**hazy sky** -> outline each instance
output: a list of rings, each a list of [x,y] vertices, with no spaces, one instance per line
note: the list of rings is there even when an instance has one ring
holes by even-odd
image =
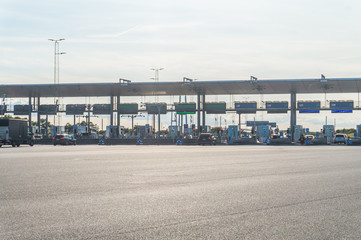
[[[48,38],[66,38],[60,44],[60,51],[67,53],[60,56],[60,83],[115,82],[120,78],[130,79],[135,82],[153,81],[154,73],[151,68],[165,68],[160,73],[160,81],[181,81],[184,76],[200,80],[248,80],[251,75],[256,76],[260,79],[318,78],[323,74],[327,77],[361,77],[361,13],[361,1],[357,0],[225,0],[221,1],[207,0],[185,0],[181,1],[163,0],[64,0],[60,1],[48,0],[1,0],[0,17],[0,84],[12,84],[53,83],[54,45]],[[358,114],[337,115],[339,126],[354,127],[358,120]],[[312,120],[309,124],[318,129],[328,112],[315,116],[299,116],[299,122]],[[271,121],[279,121],[285,127],[289,125],[289,115],[272,115]],[[332,120],[336,115],[328,117]]]
[[[181,81],[184,76],[202,80],[247,80],[252,75],[262,79],[297,78],[317,78],[322,73],[329,77],[360,77],[361,49],[361,14],[361,0],[255,0],[251,1],[235,0],[212,1],[196,0],[173,1],[169,0],[105,0],[101,1],[89,0],[65,0],[61,1],[43,0],[22,1],[18,0],[1,0],[0,19],[0,60],[1,84],[22,83],[53,83],[53,71],[54,43],[47,38],[66,38],[60,45],[60,51],[67,53],[60,56],[60,82],[116,82],[120,77],[139,82],[150,81],[154,74],[149,68],[158,67],[166,68],[160,72],[160,81]]]

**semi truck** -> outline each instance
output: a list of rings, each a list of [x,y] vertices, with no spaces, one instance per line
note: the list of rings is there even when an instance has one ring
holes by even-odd
[[[31,146],[35,145],[34,144],[34,140],[32,134],[29,134],[28,130],[27,121],[18,119],[14,119],[2,118],[4,119],[0,119],[0,147],[3,145],[12,145],[13,147],[17,146],[18,147],[22,144],[28,144]]]

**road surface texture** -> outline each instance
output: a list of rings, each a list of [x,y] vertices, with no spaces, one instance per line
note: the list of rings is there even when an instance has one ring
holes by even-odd
[[[0,148],[0,239],[278,239],[361,239],[361,147],[349,146],[106,146],[88,145],[84,146],[22,146],[18,148],[4,147]]]

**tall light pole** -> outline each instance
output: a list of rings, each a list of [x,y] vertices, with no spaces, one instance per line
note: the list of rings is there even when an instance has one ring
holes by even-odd
[[[59,84],[59,55],[65,54],[65,52],[59,52],[59,42],[65,40],[64,38],[59,38],[61,39],[48,39],[49,41],[53,41],[54,43],[54,89],[56,89],[56,84]],[[56,99],[56,96],[54,96],[54,104],[58,105],[58,99]],[[55,115],[54,117],[54,126],[55,124]],[[56,91],[54,94],[54,95],[57,95]]]
[[[54,43],[54,84],[60,83],[59,82],[59,55],[64,54],[66,53],[64,52],[59,52],[59,42],[64,40],[66,39],[63,38],[59,39],[48,39],[49,41],[53,41]],[[58,76],[57,74],[58,71]],[[58,65],[57,63],[58,61]]]
[[[159,81],[159,71],[163,70],[165,68],[151,68],[155,73],[155,77],[151,79],[154,79],[155,80],[155,84],[157,84]],[[159,128],[160,124],[160,115],[159,113],[158,120],[158,134],[159,136],[160,126]],[[153,129],[155,129],[155,113],[153,116]],[[155,98],[156,103],[160,103],[159,102],[158,96],[155,96]],[[155,86],[155,91],[156,93],[157,88],[157,86]],[[154,93],[154,95],[157,94],[155,93]],[[159,106],[158,107],[159,109]]]
[[[151,79],[154,79],[156,84],[157,83],[159,82],[159,71],[163,70],[165,68],[151,68],[151,71],[152,69],[155,73],[155,77]],[[156,96],[155,101],[158,102],[158,96]]]

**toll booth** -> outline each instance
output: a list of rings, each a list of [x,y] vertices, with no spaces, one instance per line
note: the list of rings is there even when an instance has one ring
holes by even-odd
[[[118,136],[122,138],[124,137],[125,133],[125,127],[124,126],[120,126],[116,128],[118,128]]]
[[[143,126],[136,126],[136,131],[138,139],[139,138],[145,138],[152,137],[153,135],[152,126],[149,126],[149,124],[147,124]]]
[[[77,129],[77,133],[78,135],[82,135],[88,133],[88,131],[87,126],[78,126]]]
[[[203,133],[207,133],[211,132],[211,126],[207,125],[205,126],[201,126],[201,132]]]
[[[269,140],[270,134],[270,126],[268,125],[258,125],[257,128],[257,137],[259,142],[265,143],[268,138]]]
[[[325,140],[326,138],[327,143],[332,143],[334,138],[334,134],[335,130],[334,125],[323,125],[323,131]]]
[[[174,139],[177,138],[178,134],[178,127],[176,126],[168,126],[168,138]]]
[[[303,136],[303,129],[302,125],[294,125],[292,131],[292,137],[291,141],[293,139],[294,142],[299,142],[299,140],[301,136],[302,134]]]
[[[106,129],[105,138],[113,138],[114,134],[115,136],[114,131],[114,126],[110,125],[111,126],[106,126]]]
[[[65,127],[63,126],[51,126],[50,131],[51,131],[51,135],[52,137],[58,134],[64,134],[65,132]]]
[[[356,127],[357,131],[356,137],[361,137],[361,125],[357,125]]]
[[[234,140],[239,139],[238,130],[238,125],[231,125],[229,126],[228,127],[228,132],[227,136],[228,134],[227,139],[230,140]]]

